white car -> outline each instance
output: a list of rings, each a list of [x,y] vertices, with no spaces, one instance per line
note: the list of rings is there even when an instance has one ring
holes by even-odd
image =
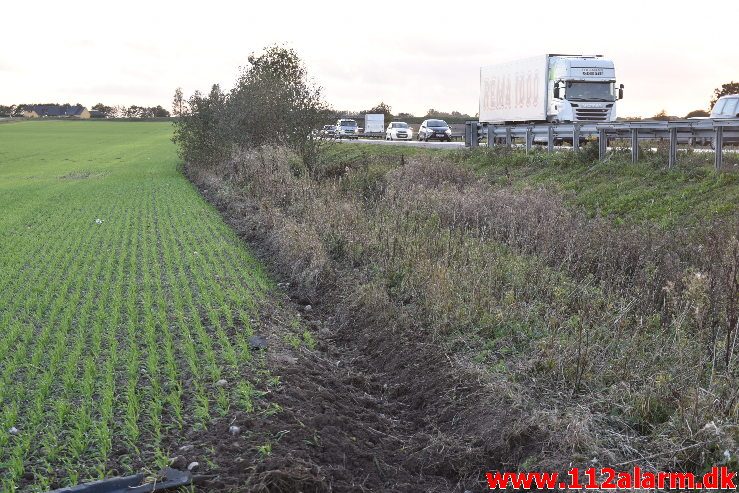
[[[403,122],[391,122],[388,126],[386,130],[386,140],[412,140],[412,129],[407,123]]]

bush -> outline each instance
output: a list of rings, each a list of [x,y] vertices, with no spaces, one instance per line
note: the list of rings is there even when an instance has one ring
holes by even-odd
[[[321,97],[321,90],[310,83],[305,69],[296,51],[276,45],[269,47],[260,55],[251,54],[248,59],[250,66],[243,71],[233,90],[224,95],[216,84],[206,98],[197,92],[189,99],[180,119],[175,122],[175,134],[173,139],[179,147],[183,159],[191,165],[208,167],[225,159],[237,148],[255,148],[266,145],[283,145],[293,150],[301,157],[303,165],[312,176],[314,171],[321,143],[314,131],[318,127],[327,108]]]

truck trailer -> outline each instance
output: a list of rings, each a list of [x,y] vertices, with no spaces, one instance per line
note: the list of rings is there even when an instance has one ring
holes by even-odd
[[[384,114],[366,114],[365,117],[364,136],[385,137]]]
[[[479,122],[489,124],[584,122],[607,122],[616,120],[616,101],[623,98],[623,84],[617,87],[613,62],[600,56],[548,54],[496,65],[481,67],[480,75]]]

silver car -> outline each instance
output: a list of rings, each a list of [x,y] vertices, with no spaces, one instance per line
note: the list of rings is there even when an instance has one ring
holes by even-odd
[[[359,135],[359,129],[356,121],[352,119],[338,119],[335,130],[335,137],[340,139],[345,138],[354,139],[358,139]]]
[[[720,119],[739,118],[739,94],[732,95],[728,95],[720,97],[715,104],[711,112],[710,117],[712,119]],[[734,145],[739,144],[739,139],[735,138],[723,138],[723,144],[730,144]],[[716,146],[712,141],[712,147]]]

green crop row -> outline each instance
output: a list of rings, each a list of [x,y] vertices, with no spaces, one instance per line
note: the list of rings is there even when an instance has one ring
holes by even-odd
[[[206,428],[214,418],[238,411],[254,411],[253,395],[257,395],[254,365],[248,344],[264,293],[272,287],[256,261],[227,226],[178,171],[169,123],[76,124],[72,122],[32,122],[0,128],[0,148],[6,149],[0,161],[0,299],[0,479],[3,491],[37,491],[165,465],[188,430]]]

